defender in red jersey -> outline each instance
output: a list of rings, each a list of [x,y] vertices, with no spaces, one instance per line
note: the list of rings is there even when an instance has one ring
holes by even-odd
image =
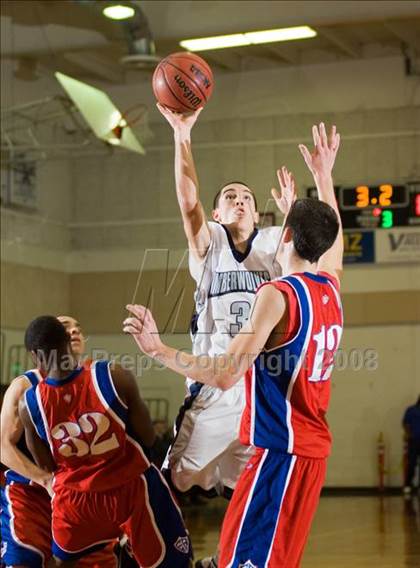
[[[256,295],[250,318],[224,354],[214,357],[195,357],[168,347],[161,342],[156,325],[150,312],[144,306],[127,306],[133,315],[124,321],[124,331],[132,334],[140,349],[179,373],[203,383],[225,389],[231,388],[246,371],[247,405],[242,418],[241,438],[244,443],[256,445],[256,452],[247,465],[237,485],[225,517],[221,536],[219,568],[295,568],[299,565],[325,476],[326,460],[330,450],[331,438],[325,416],[330,394],[330,378],[335,354],[340,342],[343,322],[339,290],[339,278],[342,268],[343,240],[332,178],[332,171],[340,139],[334,126],[328,139],[323,123],[313,128],[315,148],[312,153],[302,144],[300,149],[317,185],[319,200],[303,199],[295,201],[287,215],[277,256],[282,268],[283,277],[261,286]]]
[[[47,377],[27,391],[19,409],[30,451],[38,463],[54,470],[52,513],[53,554],[61,566],[73,566],[76,561],[111,542],[124,533],[128,536],[137,562],[145,567],[187,568],[190,557],[190,542],[179,511],[166,484],[158,471],[148,460],[145,449],[153,444],[155,435],[148,411],[140,396],[133,376],[128,371],[104,361],[93,361],[90,366],[79,367],[70,349],[70,338],[59,321],[51,316],[42,316],[32,321],[25,333],[25,344]]]
[[[51,473],[44,471],[34,464],[25,443],[22,423],[18,414],[19,399],[31,385],[35,385],[44,378],[35,368],[13,380],[6,392],[1,414],[1,462],[8,467],[1,490],[1,526],[2,548],[1,562],[8,566],[24,566],[28,568],[43,568],[52,555],[51,548],[52,541],[51,526],[51,499],[47,489],[51,482]],[[107,547],[88,556],[77,565],[81,568],[117,568],[117,559],[113,550],[114,546],[111,542]],[[79,323],[70,316],[58,316],[70,335],[72,351],[76,356],[83,356],[85,341]]]

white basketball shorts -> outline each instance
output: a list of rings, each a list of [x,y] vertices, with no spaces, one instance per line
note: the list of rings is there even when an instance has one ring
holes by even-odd
[[[192,383],[189,389],[189,394],[180,410],[175,427],[175,439],[169,451],[163,467],[171,470],[172,482],[179,491],[184,492],[197,485],[206,491],[214,489],[222,495],[225,489],[233,490],[244,467],[253,454],[253,448],[242,445],[239,441],[239,430],[242,413],[245,405],[245,394],[244,379],[241,379],[235,386],[226,391],[198,383]]]

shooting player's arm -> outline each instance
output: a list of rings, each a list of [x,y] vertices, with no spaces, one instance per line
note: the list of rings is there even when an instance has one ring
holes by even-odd
[[[210,245],[211,236],[205,213],[199,197],[199,184],[191,147],[191,130],[202,109],[198,110],[187,116],[175,113],[158,104],[159,110],[173,128],[174,132],[175,154],[175,176],[177,197],[183,221],[184,229],[191,253],[199,259],[204,257]]]

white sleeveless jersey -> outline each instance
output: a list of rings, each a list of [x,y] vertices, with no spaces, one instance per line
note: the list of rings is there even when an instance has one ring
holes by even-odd
[[[255,229],[248,242],[248,247],[244,253],[237,251],[228,230],[222,225],[210,221],[211,243],[206,256],[201,262],[190,252],[189,259],[190,272],[197,284],[195,303],[197,318],[193,326],[193,351],[194,355],[207,354],[211,356],[225,352],[231,340],[240,330],[248,318],[256,290],[260,284],[281,275],[280,267],[275,258],[281,235],[281,227],[271,227],[263,229]]]

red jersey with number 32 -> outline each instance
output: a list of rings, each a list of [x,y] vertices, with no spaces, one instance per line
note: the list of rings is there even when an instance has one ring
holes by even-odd
[[[289,316],[284,340],[279,347],[261,353],[246,374],[246,407],[242,417],[240,438],[242,443],[307,457],[322,458],[329,455],[331,444],[331,435],[325,418],[330,396],[330,378],[334,362],[334,356],[339,346],[342,333],[343,319],[338,280],[325,272],[314,273],[297,273],[262,285],[272,285],[286,296]]]
[[[133,439],[127,431],[127,407],[119,397],[112,380],[109,361],[95,361],[89,365],[75,370],[64,381],[48,378],[26,392],[27,407],[39,436],[48,442],[57,466],[55,474],[54,488],[64,485],[68,488],[80,491],[101,491],[111,489],[140,475],[150,464],[138,442]]]

